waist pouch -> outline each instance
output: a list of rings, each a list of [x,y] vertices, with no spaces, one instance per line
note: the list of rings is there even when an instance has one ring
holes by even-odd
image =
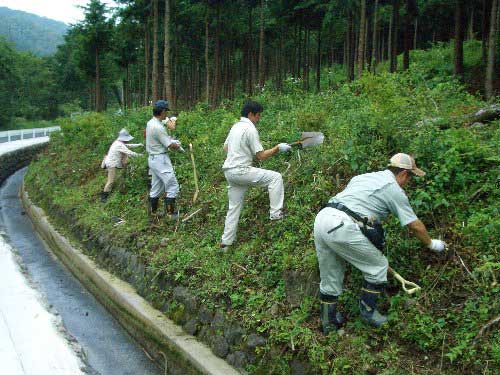
[[[363,217],[351,210],[347,207],[340,203],[335,203],[328,203],[323,207],[329,207],[337,209],[346,213],[347,214],[360,224],[360,229],[364,236],[378,249],[382,251],[384,247],[385,243],[385,232],[381,223],[379,222],[370,222],[367,217]]]

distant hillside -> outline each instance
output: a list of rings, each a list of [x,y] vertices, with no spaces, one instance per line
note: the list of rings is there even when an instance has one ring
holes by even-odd
[[[38,55],[43,56],[50,55],[56,52],[56,46],[63,43],[63,36],[66,32],[68,26],[62,22],[53,20],[22,11],[14,10],[4,7],[0,7],[0,36],[4,36],[8,41],[13,43],[17,49],[24,51],[30,51]]]

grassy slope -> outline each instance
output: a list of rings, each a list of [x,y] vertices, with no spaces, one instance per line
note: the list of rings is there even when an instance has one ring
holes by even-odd
[[[246,327],[269,336],[269,342],[281,348],[283,355],[275,358],[272,373],[288,373],[288,358],[296,357],[306,358],[317,373],[363,373],[368,371],[386,373],[439,372],[438,368],[451,373],[499,367],[498,333],[487,332],[475,345],[472,341],[481,327],[498,313],[498,288],[494,274],[498,272],[499,207],[498,202],[499,121],[482,128],[462,127],[456,117],[484,106],[480,100],[468,94],[448,76],[441,57],[449,54],[446,46],[428,52],[416,51],[411,72],[407,74],[367,76],[351,85],[340,85],[336,91],[317,95],[300,93],[291,80],[287,85],[287,94],[282,95],[266,92],[255,98],[266,106],[259,128],[264,147],[297,138],[301,130],[322,130],[326,136],[326,143],[318,149],[274,157],[260,165],[284,173],[286,205],[291,215],[285,221],[272,224],[267,220],[268,200],[266,191],[252,188],[247,195],[239,229],[239,244],[224,255],[217,247],[222,231],[227,206],[226,185],[221,169],[224,158],[222,144],[231,125],[236,119],[241,102],[228,103],[213,112],[203,108],[180,114],[177,135],[184,143],[193,142],[200,178],[200,202],[194,205],[189,204],[194,188],[188,154],[174,154],[172,158],[181,187],[180,203],[187,212],[204,209],[186,223],[150,228],[146,214],[147,162],[145,157],[134,159],[104,207],[97,200],[97,195],[106,180],[98,165],[118,130],[124,126],[141,141],[145,123],[149,117],[149,108],[123,117],[92,114],[66,123],[61,134],[53,137],[50,150],[31,166],[27,178],[28,187],[38,204],[47,207],[50,201],[64,210],[74,210],[82,225],[110,234],[116,242],[135,250],[147,266],[159,274],[185,285],[209,306],[222,306]],[[433,237],[443,236],[472,272],[470,277],[456,257],[440,258],[427,251],[392,219],[388,224],[387,255],[392,266],[409,279],[418,282],[425,290],[416,298],[407,298],[391,279],[385,308],[390,308],[391,326],[381,330],[367,329],[356,317],[356,299],[361,279],[358,271],[348,273],[341,306],[351,315],[344,335],[325,338],[318,334],[318,303],[313,297],[305,298],[301,306],[293,307],[286,300],[284,273],[291,269],[313,274],[317,268],[312,229],[315,215],[325,201],[344,187],[352,175],[383,168],[389,156],[398,151],[413,152],[428,175],[410,187],[409,195],[417,213],[429,227]],[[441,130],[435,125],[415,125],[420,119],[440,117],[448,129]],[[159,300],[170,297],[171,291],[153,290]],[[113,217],[125,218],[126,224],[113,227]],[[470,45],[468,57],[474,58],[477,45]]]

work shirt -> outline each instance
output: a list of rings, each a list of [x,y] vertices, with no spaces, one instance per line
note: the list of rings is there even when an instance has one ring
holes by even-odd
[[[226,159],[223,165],[223,169],[226,170],[236,168],[244,168],[251,167],[255,154],[264,150],[264,149],[260,142],[259,134],[254,124],[247,117],[241,117],[240,121],[233,125],[224,143],[228,150]]]
[[[173,139],[168,134],[165,127],[159,119],[155,117],[148,121],[146,128],[146,150],[150,156],[152,155],[165,154],[168,148],[171,144]]]
[[[356,213],[363,217],[374,218],[381,222],[386,220],[389,214],[391,213],[397,216],[402,226],[408,225],[418,219],[414,212],[404,191],[398,184],[393,173],[389,170],[382,171],[364,174],[353,177],[347,186],[347,188],[329,200],[331,202],[340,203]]]
[[[123,168],[123,158],[127,156],[135,157],[141,155],[128,149],[128,147],[138,147],[142,144],[131,144],[125,145],[122,141],[115,140],[112,144],[104,160],[104,163],[107,168]]]

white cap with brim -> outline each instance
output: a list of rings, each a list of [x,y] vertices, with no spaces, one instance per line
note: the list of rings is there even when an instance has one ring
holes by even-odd
[[[391,157],[390,162],[388,166],[396,167],[399,168],[409,170],[414,174],[418,176],[425,176],[426,173],[417,167],[414,158],[407,154],[402,153],[398,153]]]
[[[130,135],[130,133],[124,128],[120,130],[119,134],[117,139],[118,141],[127,142],[133,139],[134,137]]]

